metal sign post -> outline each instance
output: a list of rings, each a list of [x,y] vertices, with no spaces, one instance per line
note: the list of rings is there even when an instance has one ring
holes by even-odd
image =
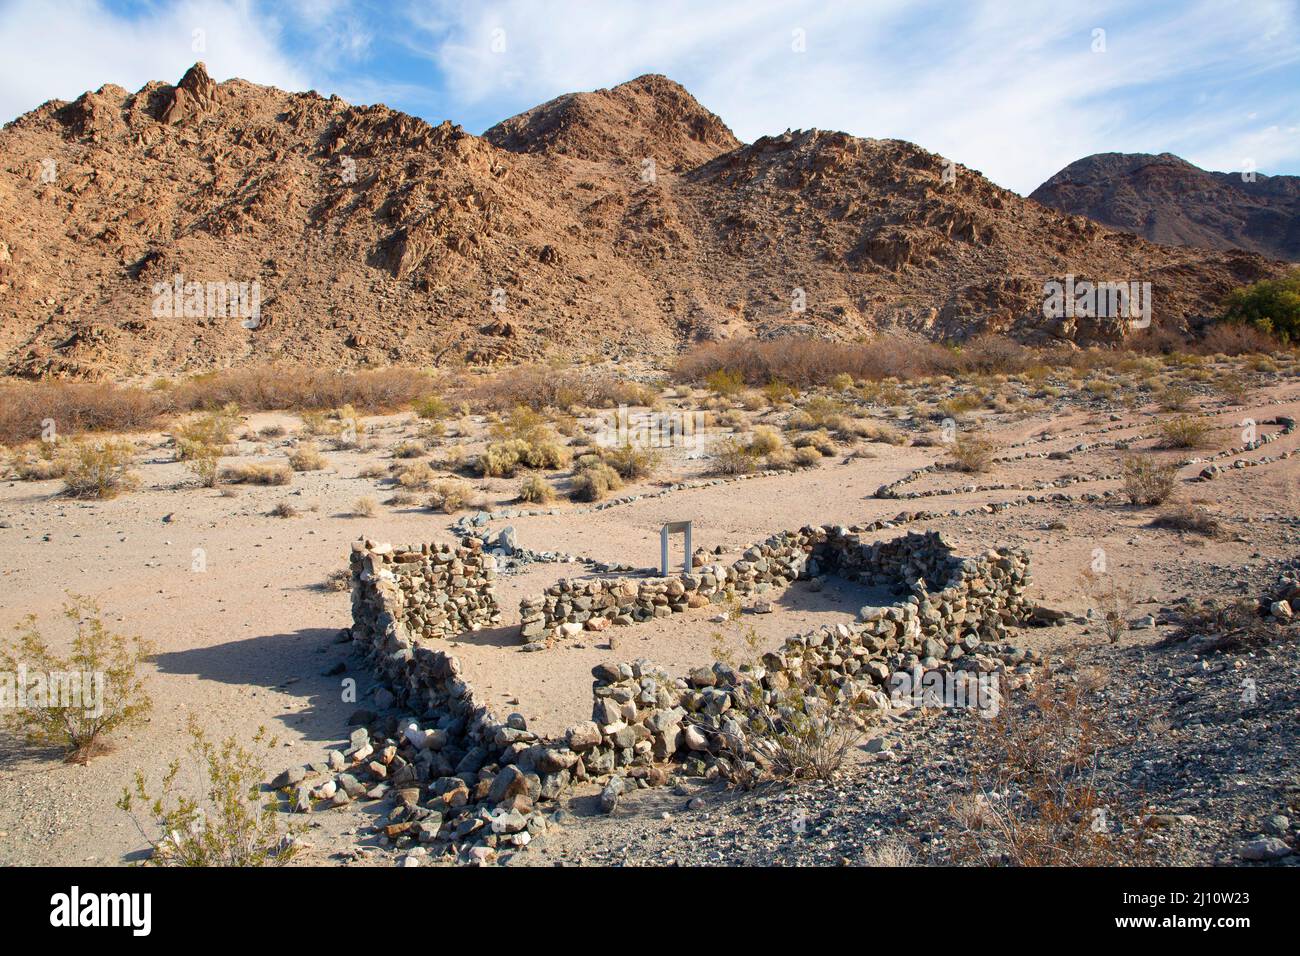
[[[661,532],[661,574],[665,577],[669,575],[669,535],[674,534],[684,534],[685,540],[685,548],[684,571],[690,574],[693,550],[692,545],[692,521],[686,521],[670,522],[663,525]]]

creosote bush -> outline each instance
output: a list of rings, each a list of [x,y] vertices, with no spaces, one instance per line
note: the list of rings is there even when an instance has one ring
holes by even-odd
[[[1157,447],[1168,449],[1193,449],[1206,447],[1210,442],[1210,438],[1213,428],[1207,419],[1186,415],[1160,422],[1160,437],[1157,443]]]
[[[988,437],[961,432],[948,446],[950,465],[956,470],[969,473],[978,473],[987,472],[991,468],[998,449],[997,443]]]
[[[134,449],[128,441],[105,439],[82,441],[73,446],[63,478],[67,495],[78,498],[110,499],[137,486],[137,479],[128,469],[133,459]]]
[[[602,500],[611,491],[617,490],[622,487],[623,482],[617,471],[600,460],[599,456],[584,456],[579,463],[579,468],[575,472],[570,485],[570,497],[577,501],[594,502]]]
[[[1147,455],[1130,455],[1123,458],[1121,465],[1123,491],[1131,504],[1144,507],[1162,504],[1172,497],[1177,487],[1177,465],[1162,463]]]
[[[282,830],[278,821],[278,802],[274,794],[263,794],[262,786],[267,777],[262,755],[230,737],[219,743],[209,740],[193,715],[187,727],[191,742],[187,761],[173,760],[163,778],[157,795],[151,795],[143,772],[137,770],[134,787],[124,789],[117,806],[128,814],[152,848],[149,864],[162,866],[243,867],[287,864],[298,849],[293,827]],[[275,738],[268,739],[264,728],[259,728],[252,741],[254,747],[270,753],[277,745]],[[182,790],[182,771],[197,777],[197,793]],[[152,832],[134,815],[137,805],[145,807]]]
[[[30,744],[59,747],[69,762],[84,763],[105,750],[104,738],[116,731],[138,724],[152,707],[139,669],[153,651],[151,645],[138,637],[129,637],[110,631],[102,620],[99,606],[89,598],[72,594],[62,613],[75,627],[70,653],[66,657],[56,654],[38,631],[36,616],[30,615],[15,628],[18,636],[0,647],[0,672],[15,677],[13,688],[0,682],[0,725]],[[21,676],[29,682],[22,690],[26,698],[26,706],[2,698],[10,693],[18,693],[17,679]]]

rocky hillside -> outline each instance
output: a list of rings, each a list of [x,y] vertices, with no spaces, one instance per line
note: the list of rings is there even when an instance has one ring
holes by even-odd
[[[1062,275],[1154,283],[1156,322],[1181,325],[1212,312],[1226,290],[1283,268],[1255,254],[1166,248],[1026,200],[957,165],[946,178],[944,160],[913,145],[818,131],[790,132],[746,146],[676,83],[654,75],[609,90],[561,97],[475,136],[448,122],[436,126],[382,106],[357,107],[312,93],[292,94],[235,79],[217,84],[198,63],[175,86],[155,81],[134,93],[108,85],[68,103],[51,101],[0,130],[0,373],[129,379],[282,359],[341,368],[396,363],[501,362],[555,353],[665,356],[693,341],[731,336],[809,333],[851,339],[883,327],[904,327],[934,337],[960,337],[993,327],[1030,339],[1116,337],[1117,323],[1045,322],[1040,311],[1043,281]],[[223,309],[220,282],[253,297],[256,310]]]
[[[1242,173],[1208,172],[1174,155],[1105,153],[1089,156],[1071,164],[1037,188],[1029,197],[1065,213],[1087,216],[1104,224],[1160,243],[1220,250],[1245,249],[1273,258],[1300,262],[1300,177],[1255,175],[1253,181],[1244,181]]]

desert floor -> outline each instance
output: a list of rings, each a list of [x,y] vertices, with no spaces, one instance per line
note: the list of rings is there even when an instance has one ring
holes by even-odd
[[[186,720],[193,713],[211,736],[249,739],[263,725],[278,739],[268,770],[317,760],[349,735],[347,721],[374,682],[337,634],[351,623],[349,594],[323,588],[327,576],[345,566],[351,542],[361,537],[400,544],[450,539],[454,518],[414,504],[381,504],[373,517],[351,516],[359,497],[386,498],[389,484],[360,474],[367,466],[390,464],[389,448],[418,427],[410,413],[366,418],[367,438],[361,449],[325,450],[326,469],[300,473],[285,487],[240,486],[235,496],[197,486],[162,434],[138,435],[140,488],[110,501],[78,501],[59,496],[59,481],[0,482],[0,628],[6,632],[32,613],[53,642],[67,640],[59,609],[69,593],[95,598],[111,628],[144,636],[157,646],[147,679],[154,706],[147,724],[115,736],[113,751],[81,767],[7,740],[0,758],[0,864],[117,864],[140,857],[147,841],[115,802],[138,769],[152,782],[187,748]],[[995,513],[917,521],[905,530],[940,529],[962,555],[1009,542],[1030,550],[1035,600],[1082,616],[1090,606],[1077,581],[1098,547],[1138,595],[1137,614],[1150,612],[1183,594],[1229,593],[1256,568],[1298,554],[1300,526],[1287,520],[1300,513],[1299,457],[1259,467],[1227,471],[1211,482],[1182,481],[1181,495],[1217,516],[1225,529],[1215,538],[1149,526],[1155,512],[1114,501],[1038,503]],[[1109,447],[1059,460],[1037,458],[1006,464],[977,479],[938,472],[904,488],[954,488],[952,493],[911,501],[874,499],[875,489],[943,456],[941,447],[869,443],[861,456],[835,455],[816,468],[673,492],[578,516],[535,516],[493,521],[491,527],[515,526],[521,545],[642,566],[657,564],[659,527],[666,521],[693,519],[696,543],[734,560],[746,544],[801,525],[861,523],[920,508],[939,512],[1025,497],[1028,491],[962,492],[971,480],[1028,484],[1072,473],[1113,472],[1119,451]],[[518,621],[518,601],[562,576],[588,573],[579,565],[538,563],[499,579],[503,627],[464,635],[453,643],[472,681],[547,733],[588,717],[591,666],[615,656],[605,641],[615,632],[617,659],[648,658],[676,673],[714,659],[719,640],[737,652],[744,646],[737,629],[710,622],[711,608],[595,635],[537,653],[521,653],[511,624]],[[984,431],[1007,446],[1048,429],[1065,437],[1035,450],[1064,450],[1103,433],[1106,440],[1149,433],[1154,422],[1171,414],[1142,403],[1104,402],[1070,395],[1035,415],[996,413],[982,418]],[[744,617],[772,647],[791,633],[851,618],[863,600],[849,585],[833,585],[816,594],[797,584],[778,597],[776,613]],[[1242,420],[1300,416],[1300,382],[1286,374],[1270,378],[1240,406],[1201,395],[1196,404],[1219,425],[1220,448],[1237,443]],[[577,793],[574,825],[555,829],[546,850],[528,851],[529,861],[611,860],[619,816],[589,821],[589,794]],[[338,862],[356,843],[378,846],[366,827],[384,810],[375,804],[312,815],[303,863]],[[1105,665],[1104,637],[1076,623],[1064,628],[1024,631],[1017,642],[1051,653],[1064,644],[1083,643]],[[250,414],[243,421],[248,433],[276,424],[289,429],[286,439],[239,441],[240,455],[256,461],[280,456],[299,422],[293,415]],[[681,792],[636,794],[630,809],[657,840],[679,811]],[[674,450],[654,478],[618,493],[649,491],[703,474],[707,458]],[[487,510],[513,507],[517,478],[474,481]],[[1300,440],[1295,434],[1238,457],[1249,459],[1293,449]],[[1154,644],[1162,628],[1132,632],[1130,649]],[[1073,494],[1116,488],[1116,481],[1093,481],[1062,489]],[[360,702],[343,700],[344,679],[358,681]],[[269,514],[281,501],[295,506],[294,518]],[[377,848],[365,861],[392,862]],[[1188,465],[1180,476],[1190,480],[1202,466]],[[645,861],[681,856],[661,850]],[[344,673],[323,676],[341,661]]]

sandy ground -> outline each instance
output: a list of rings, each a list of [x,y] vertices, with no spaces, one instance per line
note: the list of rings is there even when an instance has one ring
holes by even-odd
[[[68,592],[94,597],[112,628],[147,637],[158,649],[147,679],[155,707],[147,725],[115,736],[113,753],[78,767],[4,740],[0,753],[0,864],[117,863],[137,856],[146,843],[130,817],[113,805],[139,768],[153,782],[185,748],[187,715],[195,714],[211,736],[248,739],[263,725],[279,739],[269,769],[317,760],[347,736],[346,719],[357,705],[343,699],[344,679],[355,678],[363,693],[374,683],[335,635],[350,623],[349,595],[320,588],[327,574],[344,566],[351,542],[361,536],[401,544],[448,539],[452,518],[413,506],[381,506],[375,518],[350,517],[353,502],[367,494],[382,502],[392,491],[379,480],[357,476],[364,466],[388,462],[386,447],[413,428],[409,415],[368,419],[375,446],[367,451],[326,451],[326,471],[297,474],[289,487],[241,487],[235,497],[196,487],[161,435],[141,436],[140,489],[108,502],[77,502],[58,496],[59,482],[0,483],[0,624],[5,632],[33,613],[52,642],[67,640],[59,609]],[[1098,547],[1146,599],[1183,592],[1199,566],[1243,564],[1297,552],[1296,530],[1270,519],[1300,513],[1300,458],[1231,473],[1209,484],[1187,484],[1184,491],[1226,521],[1226,535],[1213,541],[1148,527],[1152,512],[1116,505],[1040,504],[992,514],[911,524],[911,530],[940,529],[966,554],[1005,541],[1030,548],[1036,598],[1081,613],[1088,604],[1076,581]],[[680,492],[581,516],[514,519],[521,544],[645,566],[657,562],[660,524],[690,517],[697,545],[733,552],[776,531],[811,524],[862,522],[920,508],[937,511],[1024,497],[1018,492],[959,493],[912,501],[877,501],[873,490],[940,456],[939,449],[871,444],[872,458],[829,458],[817,469]],[[711,608],[577,640],[577,645],[530,654],[519,652],[509,626],[517,620],[518,599],[582,568],[547,564],[501,579],[504,627],[465,636],[455,644],[473,682],[498,699],[501,712],[518,710],[547,732],[588,717],[591,666],[603,660],[646,657],[676,673],[714,659],[718,636],[734,652],[744,648],[738,627],[710,624]],[[798,584],[779,597],[777,613],[742,617],[769,647],[788,634],[851,618],[863,599],[845,584],[815,594]],[[1070,448],[1079,433],[1113,425],[1107,416],[1070,410],[1050,419],[1004,418],[989,429],[1009,443],[1051,427]],[[1116,452],[1105,450],[1066,462],[1036,460],[1013,464],[975,481],[1035,481],[1072,473],[1112,472]],[[1212,409],[1224,423],[1300,414],[1300,385],[1291,380],[1253,398],[1249,408]],[[315,815],[313,862],[349,843],[362,814]],[[682,455],[669,460],[660,481],[696,475],[705,463]],[[969,476],[938,475],[904,486],[910,490],[968,485]],[[509,502],[518,481],[478,482],[491,502]],[[246,425],[297,424],[291,416],[251,415]],[[1242,457],[1276,454],[1297,444],[1293,436]],[[1154,422],[1150,413],[1123,413],[1140,433]],[[286,500],[300,512],[287,520],[268,513]],[[1100,491],[1114,483],[1089,483],[1066,491]],[[1260,398],[1279,396],[1286,405],[1261,404]],[[266,459],[284,455],[271,441]],[[340,661],[345,673],[322,676]],[[246,457],[257,443],[240,442]]]

